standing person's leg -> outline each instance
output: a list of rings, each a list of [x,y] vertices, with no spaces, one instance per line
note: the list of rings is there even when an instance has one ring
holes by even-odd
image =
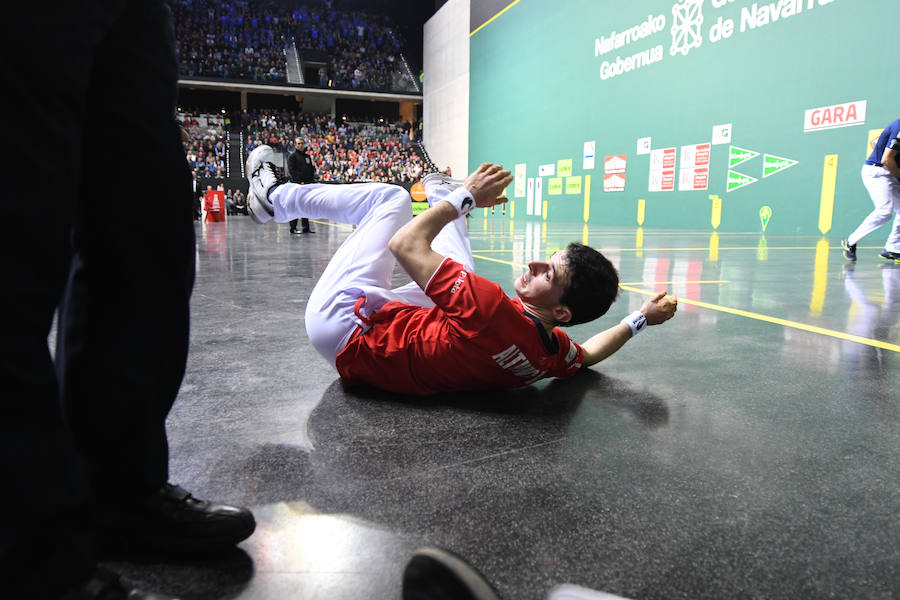
[[[894,218],[892,230],[885,245],[885,250],[896,254],[900,252],[900,182],[894,178],[891,178],[891,195]]]
[[[82,159],[80,144],[85,97],[94,49],[121,8],[114,1],[95,11],[77,2],[60,3],[49,10],[42,3],[16,2],[4,7],[4,17],[0,22],[0,47],[6,59],[2,66],[6,100],[16,113],[7,122],[7,136],[14,141],[17,160],[35,171],[32,177],[10,177],[8,194],[13,198],[35,197],[36,187],[42,190],[39,213],[30,202],[7,202],[4,217],[9,224],[0,239],[4,260],[0,307],[5,317],[0,344],[0,478],[4,482],[3,509],[0,515],[0,579],[5,598],[53,598],[90,576],[96,566],[89,540],[90,493],[87,478],[60,410],[58,385],[47,341],[54,312],[65,284],[68,267],[71,218]]]
[[[177,75],[171,14],[163,0],[131,0],[97,47],[86,98],[81,154],[85,157],[73,232],[73,258],[67,290],[61,307],[57,358],[62,400],[78,449],[88,464],[93,489],[103,504],[98,513],[101,525],[126,530],[131,542],[167,549],[230,545],[251,534],[253,517],[246,511],[193,502],[178,489],[168,486],[168,446],[164,422],[180,388],[188,352],[189,302],[194,276],[194,233],[191,218],[191,180],[174,117]],[[131,154],[147,172],[159,175],[155,186],[136,186],[126,170],[111,168],[107,160],[110,146],[139,138]],[[135,207],[160,206],[164,209],[154,216],[137,214],[123,227],[114,194],[125,188],[131,190]],[[188,514],[205,525],[186,531],[184,518]]]
[[[863,165],[861,177],[875,207],[873,210],[847,239],[849,245],[854,246],[864,237],[888,221],[891,217],[893,210],[893,197],[896,193],[897,184],[895,178],[883,168],[872,165]]]
[[[299,219],[293,219],[289,222],[290,228],[290,233],[296,233],[298,232],[297,228]]]
[[[310,228],[309,219],[304,217],[305,218],[301,218],[301,232],[304,233],[316,233]]]

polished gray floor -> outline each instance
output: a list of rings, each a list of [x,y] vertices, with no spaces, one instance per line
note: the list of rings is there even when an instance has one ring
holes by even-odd
[[[251,506],[258,519],[258,531],[231,556],[173,564],[142,560],[114,563],[138,581],[189,598],[398,599],[403,566],[415,547],[435,544],[464,555],[487,575],[505,599],[542,599],[554,585],[569,582],[635,599],[808,598],[897,598],[900,590],[900,265],[880,264],[877,233],[849,268],[837,248],[838,233],[829,240],[725,233],[583,229],[580,225],[510,223],[469,219],[477,270],[512,291],[512,279],[532,257],[545,257],[575,238],[602,249],[620,268],[624,290],[607,317],[569,332],[578,341],[620,320],[654,290],[667,289],[681,298],[679,314],[670,323],[647,330],[608,360],[567,381],[549,381],[518,391],[415,399],[343,388],[333,369],[311,349],[304,330],[305,298],[349,227],[316,222],[316,235],[290,236],[286,225],[257,226],[245,218],[198,226],[198,276],[193,299],[192,349],[185,382],[169,420],[172,478],[198,495]]]

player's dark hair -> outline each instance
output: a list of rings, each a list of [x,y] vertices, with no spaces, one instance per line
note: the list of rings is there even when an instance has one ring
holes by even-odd
[[[569,326],[589,322],[605,314],[617,296],[619,279],[617,271],[610,261],[595,249],[574,241],[566,248],[566,260],[569,283],[559,303],[568,307],[572,315],[570,322],[558,324],[562,326]]]

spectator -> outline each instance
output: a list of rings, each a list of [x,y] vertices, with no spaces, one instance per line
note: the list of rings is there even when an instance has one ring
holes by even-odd
[[[234,200],[235,214],[240,215],[247,215],[247,209],[245,197],[241,190],[237,189],[234,195]]]

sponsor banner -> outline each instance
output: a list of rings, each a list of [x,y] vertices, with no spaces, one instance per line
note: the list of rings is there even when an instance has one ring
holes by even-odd
[[[656,170],[671,169],[675,168],[677,151],[675,147],[652,150],[650,153],[650,170]]]
[[[868,135],[867,148],[865,156],[866,160],[871,155],[875,148],[877,141],[880,136],[882,129],[873,129],[868,131]]]
[[[526,212],[529,216],[534,214],[534,178],[527,178],[527,203]]]
[[[562,195],[562,182],[563,181],[561,177],[554,178],[548,178],[548,195]]]
[[[682,146],[680,154],[680,168],[685,169],[691,169],[699,167],[708,167],[710,160],[710,143],[704,143],[692,145]]]
[[[637,146],[636,155],[643,155],[650,154],[651,150],[651,145],[652,137],[646,137],[637,139]]]
[[[603,192],[623,192],[625,189],[625,182],[626,176],[623,174],[616,173],[614,174],[605,174],[603,178]]]
[[[768,154],[764,154],[763,173],[763,178],[768,177],[799,163],[797,160],[790,159]]]
[[[583,158],[583,169],[587,170],[594,169],[595,163],[595,141],[589,141],[584,143]]]
[[[679,191],[683,191],[704,190],[708,189],[708,181],[709,171],[708,167],[700,167],[702,168],[681,169],[679,180]]]
[[[427,195],[424,186],[421,182],[415,182],[409,189],[410,194],[413,201],[418,202],[425,202],[427,199]]]
[[[627,155],[615,155],[611,156],[606,156],[604,160],[604,169],[605,173],[625,173],[626,167]]]
[[[727,192],[733,191],[751,184],[757,181],[758,179],[729,169],[727,179]]]
[[[673,191],[675,187],[676,174],[675,173],[675,167],[677,160],[677,150],[675,147],[667,148],[655,149],[650,152],[650,173],[648,187],[648,191],[652,192],[667,191]]]
[[[540,165],[538,168],[539,172],[539,176],[543,177],[547,177],[555,175],[555,164],[550,164]]]
[[[865,122],[867,100],[846,103],[807,109],[804,116],[804,132],[823,130],[851,126],[860,125]]]
[[[514,197],[520,198],[525,196],[526,188],[526,163],[516,164],[514,170]]]
[[[668,169],[666,170],[659,170],[650,172],[648,191],[652,192],[673,191],[675,182],[675,173],[674,169]]]
[[[582,188],[582,180],[581,176],[572,176],[566,178],[566,183],[565,192],[567,195],[572,194],[581,194]]]
[[[712,144],[715,145],[726,144],[731,142],[732,130],[732,124],[727,124],[717,125],[713,127],[712,136]]]
[[[534,181],[535,214],[540,217],[542,213],[543,198],[542,200],[542,185],[543,179],[537,177]]]
[[[572,175],[572,159],[562,159],[557,162],[557,172],[558,176],[563,177],[568,177]]]
[[[729,169],[754,158],[761,153],[758,152],[734,146],[730,146],[729,153]]]

